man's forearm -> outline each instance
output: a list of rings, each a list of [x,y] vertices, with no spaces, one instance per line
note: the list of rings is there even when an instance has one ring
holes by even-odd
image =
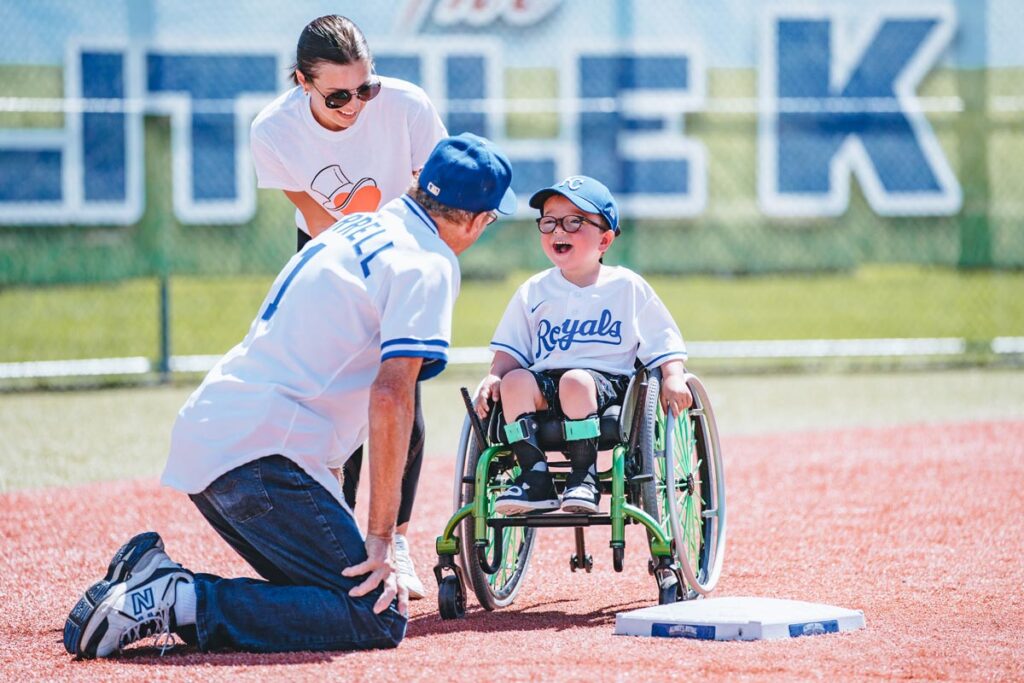
[[[370,393],[371,418],[369,436],[369,460],[371,488],[368,533],[377,536],[390,537],[394,531],[401,495],[401,481],[404,473],[414,414],[415,376],[407,388],[402,381],[379,381],[374,383]]]

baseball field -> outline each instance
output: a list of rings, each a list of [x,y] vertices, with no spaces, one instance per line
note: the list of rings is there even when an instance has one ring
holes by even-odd
[[[628,529],[624,573],[612,572],[607,528],[589,528],[586,541],[596,564],[592,573],[570,573],[571,531],[543,529],[522,591],[512,607],[488,614],[471,599],[465,620],[441,621],[430,569],[434,563],[433,541],[450,513],[453,454],[461,420],[457,386],[474,384],[481,368],[462,368],[427,384],[428,453],[413,526],[412,554],[432,594],[412,606],[407,638],[396,651],[270,655],[204,654],[182,646],[164,654],[142,644],[113,661],[75,661],[64,653],[61,639],[64,617],[83,589],[100,577],[116,547],[140,530],[159,530],[172,557],[191,569],[227,575],[254,574],[205,523],[186,498],[157,484],[171,423],[190,386],[0,395],[2,493],[0,497],[0,592],[5,613],[0,622],[0,677],[9,680],[321,680],[325,678],[495,680],[1019,680],[1024,674],[1022,528],[1017,520],[1024,514],[1024,372],[975,370],[897,374],[705,376],[722,431],[729,505],[726,564],[715,596],[762,596],[805,600],[864,610],[867,628],[851,633],[777,641],[728,643],[612,636],[615,613],[657,603],[657,587],[647,572],[645,540],[637,528]]]
[[[1023,0],[726,0],[393,0],[382,2],[246,0],[0,0],[0,667],[0,681],[503,681],[708,683],[714,681],[1024,681],[1024,136]],[[451,331],[452,365],[422,387],[427,451],[408,539],[427,597],[411,604],[406,639],[394,651],[206,654],[182,643],[165,652],[144,640],[110,660],[76,660],[63,648],[64,619],[125,541],[144,530],[160,532],[170,556],[190,570],[229,577],[256,575],[182,494],[159,485],[175,416],[211,363],[245,336],[278,271],[295,253],[295,204],[276,187],[308,188],[306,197],[331,209],[366,180],[384,187],[411,153],[388,154],[406,135],[370,126],[327,137],[294,182],[269,182],[249,125],[291,83],[293,60],[320,95],[309,92],[314,130],[320,99],[370,101],[371,81],[335,82],[294,40],[313,17],[343,11],[366,32],[373,71],[419,85],[451,133],[470,131],[492,139],[509,154],[523,211],[486,230],[460,258],[461,287]],[[586,527],[593,571],[569,571],[577,540],[568,528],[540,528],[523,585],[512,606],[487,612],[470,589],[465,619],[439,617],[435,542],[452,514],[456,456],[465,413],[459,389],[475,387],[486,370],[473,351],[489,344],[507,302],[525,278],[548,266],[528,203],[537,189],[579,172],[599,178],[617,195],[623,228],[605,262],[635,269],[654,287],[683,333],[714,408],[724,461],[728,535],[715,598],[747,596],[807,601],[864,611],[865,629],[753,643],[615,636],[616,614],[659,602],[643,527],[628,525],[623,572],[614,571],[609,526]],[[365,529],[369,494],[366,472],[356,514]],[[407,117],[412,144],[430,117]],[[384,96],[368,111],[392,111]]]

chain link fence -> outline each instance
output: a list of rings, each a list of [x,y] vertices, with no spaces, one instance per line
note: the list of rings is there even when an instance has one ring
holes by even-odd
[[[260,108],[288,86],[295,41],[306,22],[322,14],[341,12],[363,27],[380,72],[423,85],[452,132],[471,131],[499,141],[513,160],[521,210],[517,219],[487,233],[462,259],[467,288],[493,305],[461,304],[466,315],[496,318],[522,274],[548,266],[533,234],[525,197],[575,172],[597,176],[613,189],[623,209],[624,229],[609,258],[666,283],[679,278],[706,305],[695,318],[746,317],[751,324],[696,325],[698,341],[916,337],[956,339],[947,355],[983,348],[980,358],[1018,357],[1024,326],[1024,204],[1020,199],[1024,174],[1024,52],[1013,28],[1024,24],[1024,7],[1013,0],[922,1],[895,8],[875,0],[763,3],[756,0],[393,0],[389,2],[196,2],[189,0],[0,0],[0,356],[7,377],[110,371],[110,365],[47,365],[41,361],[130,358],[146,369],[174,370],[173,356],[217,355],[241,338],[270,281],[294,250],[293,209],[281,191],[257,191],[248,148],[248,125]],[[883,322],[902,289],[906,312],[902,326]],[[677,316],[690,314],[694,302],[664,294]],[[813,326],[796,323],[792,309],[805,307],[818,317]],[[461,328],[456,320],[456,345],[487,344]],[[748,345],[722,355],[772,354]],[[809,347],[794,347],[793,356],[815,355]],[[853,309],[845,324],[829,324]]]

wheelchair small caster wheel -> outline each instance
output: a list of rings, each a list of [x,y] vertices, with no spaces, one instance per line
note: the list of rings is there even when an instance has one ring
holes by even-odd
[[[573,554],[570,559],[570,569],[574,574],[579,569],[584,569],[587,573],[591,573],[593,568],[593,559],[591,555],[584,555],[582,559],[577,555]]]
[[[450,575],[443,578],[439,586],[438,596],[439,610],[442,619],[458,619],[465,617],[466,605],[466,600],[460,580],[454,575]]]
[[[615,547],[612,554],[613,558],[613,569],[617,572],[623,572],[624,548],[619,547]]]

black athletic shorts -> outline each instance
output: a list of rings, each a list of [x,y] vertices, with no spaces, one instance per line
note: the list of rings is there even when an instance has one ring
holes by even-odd
[[[312,238],[309,234],[297,228],[297,247],[296,251],[300,251]]]
[[[611,374],[585,368],[580,368],[592,376],[596,385],[598,414],[611,405],[621,405],[630,380],[630,376]],[[548,403],[549,409],[564,417],[558,398],[558,386],[561,376],[570,369],[557,369],[544,371],[531,371],[542,394]]]

